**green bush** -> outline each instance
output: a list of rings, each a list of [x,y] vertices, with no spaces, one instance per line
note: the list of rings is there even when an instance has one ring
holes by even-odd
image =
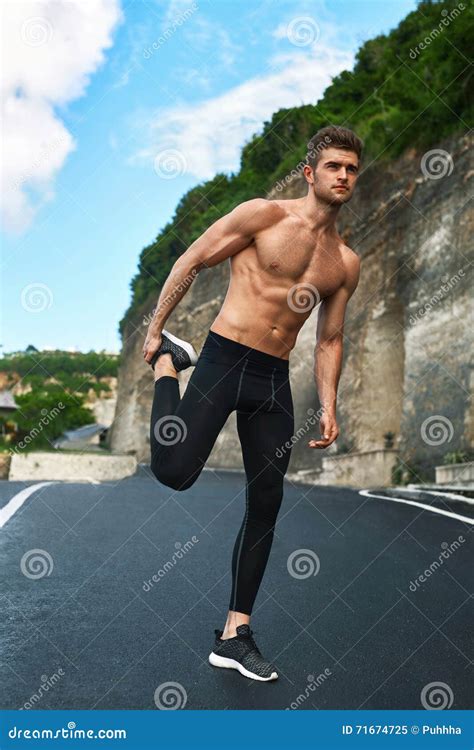
[[[8,447],[14,449],[16,445],[23,451],[47,449],[51,447],[52,442],[61,436],[65,430],[75,429],[81,426],[94,423],[95,419],[91,411],[83,406],[83,397],[67,393],[58,387],[47,390],[36,390],[14,397],[19,407],[13,418],[18,427],[15,442],[7,443]]]

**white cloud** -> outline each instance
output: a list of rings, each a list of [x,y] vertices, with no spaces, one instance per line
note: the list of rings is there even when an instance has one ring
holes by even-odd
[[[104,62],[104,50],[112,45],[111,31],[122,18],[118,0],[70,0],[66,3],[49,0],[24,0],[17,2],[1,0],[3,57],[3,75],[1,84],[2,106],[2,167],[1,180],[3,196],[1,211],[5,229],[20,232],[28,227],[40,206],[54,196],[54,179],[67,157],[78,146],[55,109],[83,96],[91,75]]]
[[[170,0],[163,16],[162,26],[162,30],[164,30],[175,22],[179,18],[185,14],[189,10],[199,9],[199,0]],[[159,3],[161,10],[161,0]]]
[[[149,117],[145,125],[141,119],[137,124],[143,134],[148,129],[148,138],[143,148],[129,159],[130,163],[149,163],[151,167],[162,150],[173,149],[180,152],[187,172],[201,180],[211,178],[218,172],[229,172],[238,170],[242,145],[261,129],[263,122],[270,119],[272,114],[279,109],[317,102],[333,77],[345,69],[351,69],[354,62],[352,53],[324,46],[319,43],[306,54],[299,51],[276,56],[270,62],[267,75],[261,75],[230,89],[220,96],[195,104],[185,105],[159,110]]]
[[[190,50],[205,63],[207,59],[211,59],[213,66],[229,69],[235,64],[239,54],[244,53],[244,48],[233,41],[228,30],[214,19],[204,16],[198,0],[171,0],[163,16],[162,31],[176,28],[176,24],[179,23],[179,33],[186,52]]]
[[[182,38],[192,49],[196,54],[203,57],[203,63],[209,58],[212,62],[212,65],[226,68],[230,68],[236,61],[238,54],[243,52],[244,49],[232,41],[230,34],[222,25],[214,21],[204,17],[198,11],[194,13],[190,22],[183,26],[182,31]]]

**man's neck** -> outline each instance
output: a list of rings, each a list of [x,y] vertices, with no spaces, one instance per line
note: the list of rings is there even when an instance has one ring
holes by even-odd
[[[338,234],[335,225],[341,205],[332,205],[322,201],[315,196],[310,190],[307,195],[300,203],[302,216],[306,221],[310,230],[316,232],[320,231],[329,234]]]

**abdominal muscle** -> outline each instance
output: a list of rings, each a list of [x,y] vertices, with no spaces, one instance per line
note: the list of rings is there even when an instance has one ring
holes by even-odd
[[[251,273],[251,269],[242,266],[240,271],[234,265],[228,290],[222,307],[211,326],[210,330],[250,347],[284,359],[289,359],[289,355],[295,344],[298,333],[311,311],[305,312],[293,311],[288,303],[287,296],[289,290],[296,282],[282,278],[275,278],[263,271]]]

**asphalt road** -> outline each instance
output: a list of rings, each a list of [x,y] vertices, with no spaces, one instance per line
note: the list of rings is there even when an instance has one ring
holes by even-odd
[[[250,623],[263,654],[276,663],[280,678],[271,684],[252,681],[231,670],[215,669],[207,661],[216,628],[224,625],[230,591],[231,550],[244,512],[244,474],[205,470],[192,488],[180,494],[160,484],[144,466],[133,478],[100,484],[54,483],[37,488],[5,523],[0,533],[1,588],[0,653],[0,707],[4,709],[151,709],[167,707],[190,709],[423,709],[431,704],[454,709],[472,709],[472,644],[468,625],[472,620],[472,524],[414,506],[361,495],[354,489],[297,485],[288,480],[269,562]],[[0,482],[0,509],[12,508],[11,500],[32,483]],[[438,498],[431,499],[440,507],[451,507]],[[469,513],[473,506],[464,506],[458,513]]]

